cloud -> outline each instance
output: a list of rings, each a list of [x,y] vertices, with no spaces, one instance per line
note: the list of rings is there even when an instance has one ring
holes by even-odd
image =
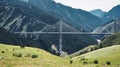
[[[29,2],[29,0],[20,0],[22,1]]]
[[[120,0],[55,0],[56,2],[60,2],[64,4],[65,5],[72,6],[70,7],[77,8],[89,11],[95,9],[101,9],[105,11],[108,11],[115,6],[119,4],[120,4]]]

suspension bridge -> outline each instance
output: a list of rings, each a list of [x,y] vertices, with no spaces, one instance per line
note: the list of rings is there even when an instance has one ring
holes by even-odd
[[[62,29],[62,25],[63,27],[62,21],[59,21],[59,25],[60,23],[59,28],[59,32],[13,32],[16,34],[53,34],[51,35],[55,34],[59,35],[59,52],[61,56],[62,52],[62,43],[63,39],[62,41],[63,37],[62,35],[66,34],[64,35],[71,35],[69,34],[73,35],[71,34],[78,35],[110,35],[115,34],[117,29],[116,25],[116,21],[115,23],[114,26],[115,24],[114,29],[114,33],[100,33],[86,32],[63,32]]]

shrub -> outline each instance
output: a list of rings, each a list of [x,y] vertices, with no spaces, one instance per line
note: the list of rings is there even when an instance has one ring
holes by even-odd
[[[4,54],[5,52],[6,51],[2,51],[0,52]]]
[[[83,64],[88,64],[88,62],[84,61]]]
[[[15,51],[15,48],[13,48],[13,51]]]
[[[8,51],[8,49],[5,50]]]
[[[73,60],[70,60],[70,64],[74,63],[73,62]]]
[[[94,64],[98,64],[98,60],[94,60],[93,62]]]
[[[100,66],[95,66],[98,67]]]
[[[85,56],[83,56],[79,59],[82,61],[85,61],[86,60]]]
[[[29,54],[25,55],[25,57],[29,57],[32,56],[28,53]]]
[[[106,61],[107,66],[108,65],[111,65],[111,62],[110,61]]]
[[[22,57],[22,54],[20,53],[13,53],[13,56],[18,57]]]
[[[83,56],[80,60],[84,62],[87,62],[88,60],[88,59],[84,57]],[[84,64],[84,63],[83,62],[83,64]]]
[[[89,63],[90,64],[92,64],[91,60]]]
[[[23,45],[21,45],[20,48],[23,49],[26,47]]]
[[[79,59],[82,61],[83,61],[86,59],[84,58]]]
[[[33,58],[38,58],[38,55],[34,54],[30,57]]]

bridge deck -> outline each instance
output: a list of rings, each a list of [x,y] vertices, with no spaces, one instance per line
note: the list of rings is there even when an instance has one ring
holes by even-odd
[[[65,34],[69,35],[70,34],[76,34],[81,35],[79,34],[84,35],[107,35],[116,34],[114,33],[97,33],[85,32],[15,32],[13,33],[20,34]]]

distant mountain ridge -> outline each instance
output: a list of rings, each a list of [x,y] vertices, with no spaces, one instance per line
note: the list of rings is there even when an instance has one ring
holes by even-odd
[[[100,18],[104,18],[102,17],[108,12],[105,12],[100,9],[94,9],[96,10],[91,10],[90,13]]]
[[[119,18],[120,16],[120,5],[116,5],[118,6],[113,7],[110,11],[105,14],[103,18],[104,22],[107,22],[112,20],[116,18]]]
[[[118,5],[114,7],[108,12],[104,15],[103,20],[105,23],[104,24],[93,31],[94,32],[103,33],[101,32],[106,33],[114,33],[115,31],[115,25],[116,27],[116,32],[120,32],[119,28],[120,30],[119,26],[120,28],[120,5]]]
[[[104,23],[102,26],[100,26],[92,31],[95,33],[109,33],[120,32],[119,28],[120,24],[120,5],[118,5],[114,7],[104,15],[102,19]],[[104,35],[101,35],[96,37],[101,39],[102,36],[104,39]],[[116,27],[115,28],[115,26],[116,26]]]

